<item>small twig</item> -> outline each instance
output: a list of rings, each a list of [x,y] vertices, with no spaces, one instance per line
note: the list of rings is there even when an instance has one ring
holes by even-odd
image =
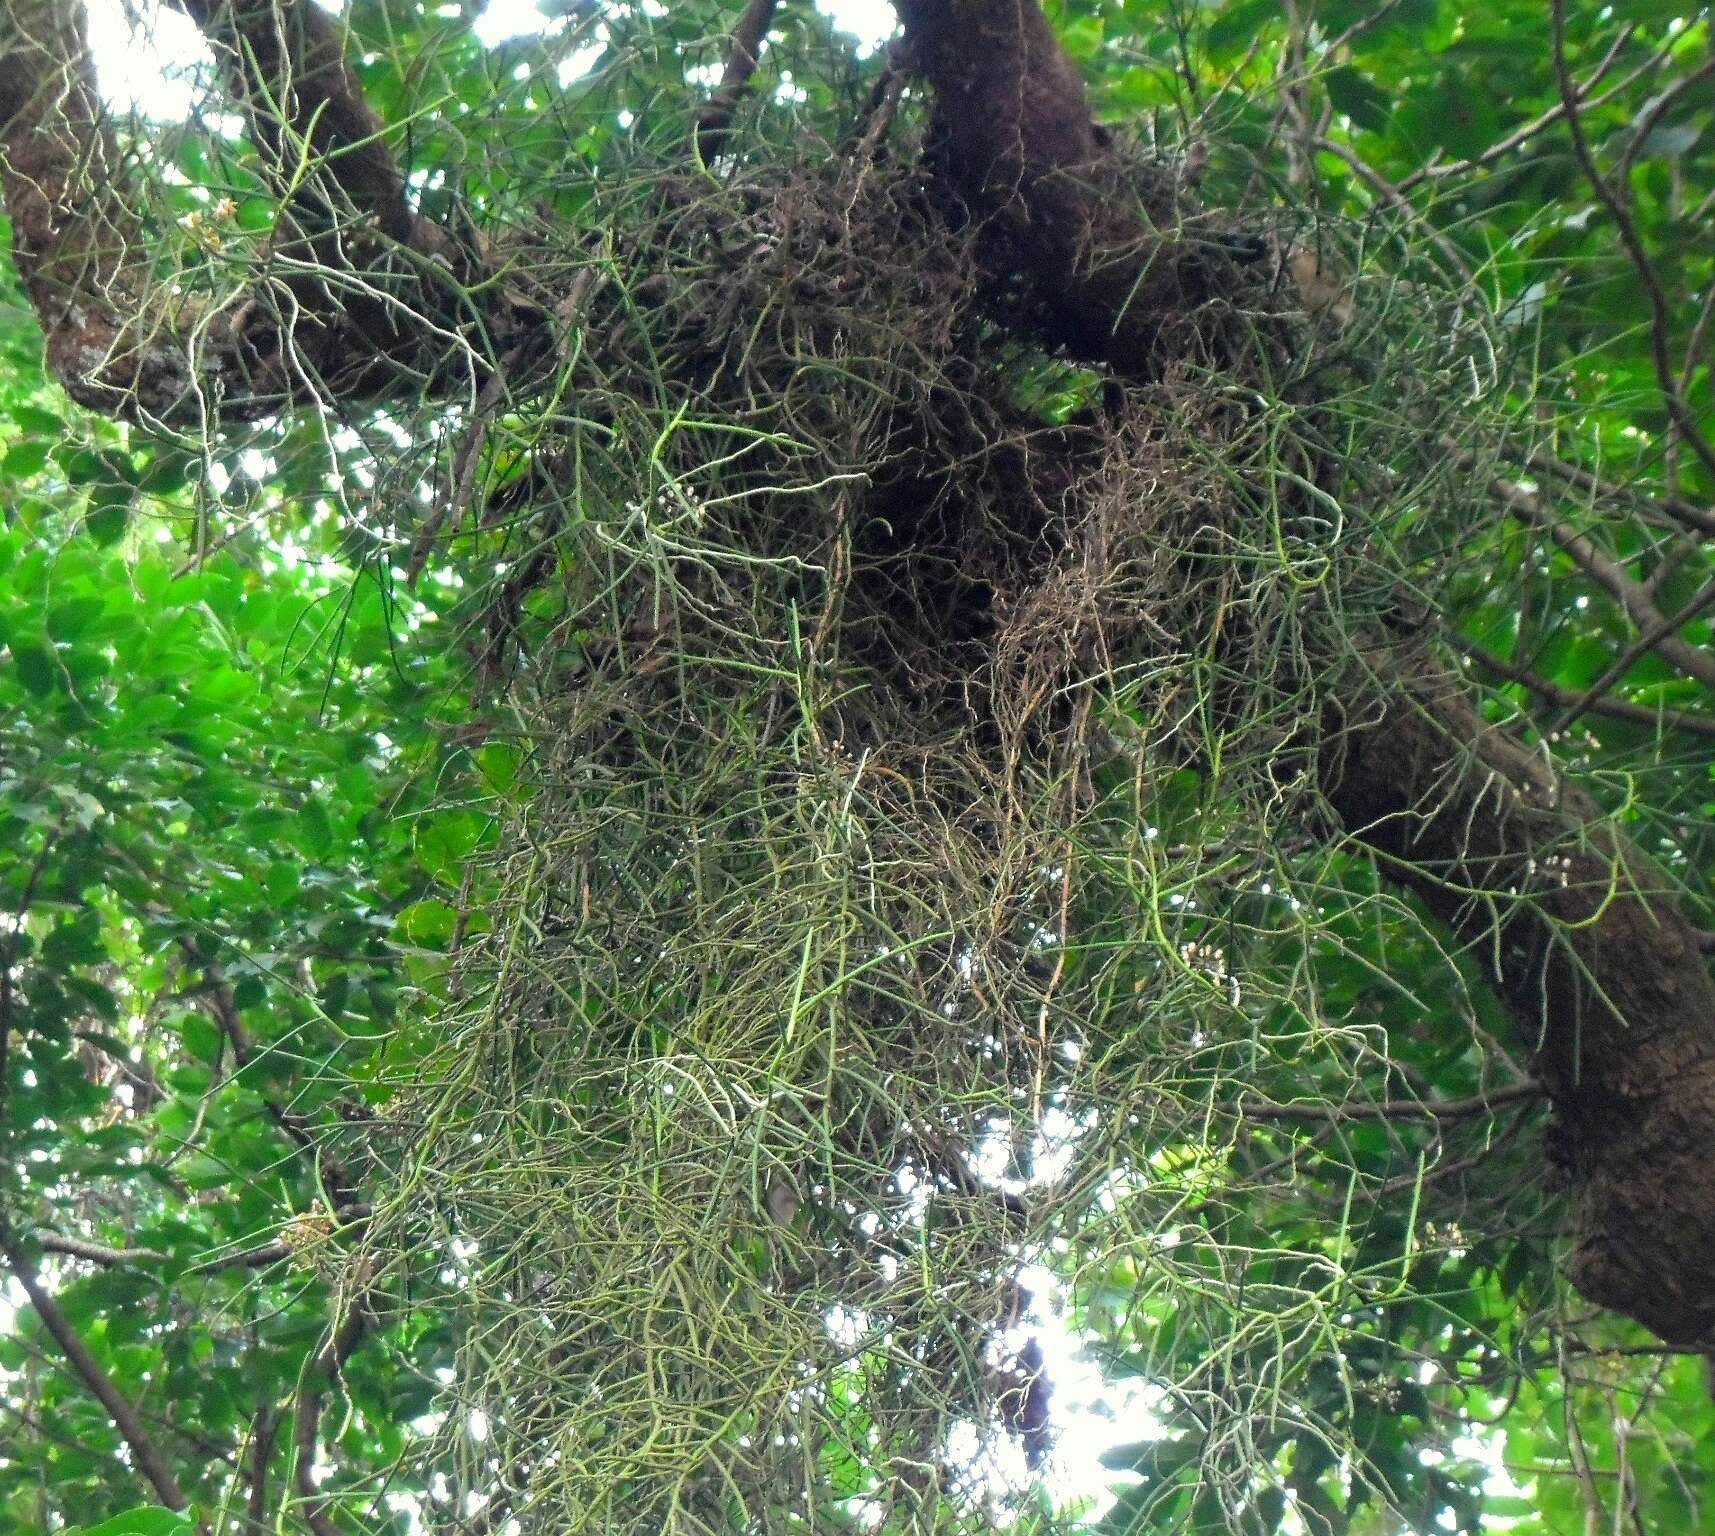
[[[1538,450],[1530,453],[1523,462],[1531,469],[1561,479],[1605,500],[1634,502],[1659,509],[1670,518],[1700,533],[1715,535],[1715,508],[1700,507],[1677,495],[1670,494],[1657,498],[1645,498],[1626,487],[1610,485],[1585,468]]]
[[[1351,24],[1322,50],[1323,56],[1331,56],[1380,24],[1401,4],[1403,0],[1385,0],[1382,4]]]
[[[1607,694],[1608,689],[1620,680],[1637,660],[1653,649],[1666,637],[1696,619],[1715,605],[1715,583],[1711,583],[1704,591],[1674,614],[1663,617],[1639,634],[1596,680],[1566,708],[1550,727],[1550,733],[1562,730]]]
[[[1640,632],[1653,635],[1649,647],[1687,675],[1715,689],[1715,657],[1678,637],[1674,631],[1683,620],[1662,615],[1647,586],[1596,547],[1593,541],[1569,524],[1555,519],[1540,496],[1515,482],[1497,476],[1490,484],[1491,493],[1519,522],[1542,529],[1580,569],[1615,600]]]
[[[1240,1113],[1247,1120],[1299,1120],[1311,1122],[1352,1119],[1416,1119],[1444,1121],[1485,1113],[1518,1101],[1543,1097],[1546,1092],[1539,1083],[1532,1081],[1498,1088],[1490,1092],[1463,1099],[1442,1101],[1401,1100],[1366,1103],[1302,1105],[1241,1104]]]
[[[728,59],[721,82],[699,115],[694,139],[698,157],[704,165],[710,164],[717,155],[738,104],[758,64],[762,47],[777,6],[777,0],[749,0],[734,30]]]
[[[1431,224],[1404,195],[1402,189],[1373,169],[1348,145],[1324,137],[1314,140],[1314,148],[1332,154],[1343,162],[1375,192],[1409,219],[1441,253],[1468,287],[1476,288],[1476,275],[1451,239]]]
[[[455,454],[452,470],[453,483],[448,495],[423,523],[413,542],[406,566],[406,585],[414,589],[440,530],[450,520],[456,520],[470,503],[477,469],[490,426],[507,388],[509,372],[526,348],[522,342],[502,359],[482,388],[475,406],[469,428]]]
[[[1528,1122],[1530,1111],[1528,1105],[1514,1114],[1505,1126],[1491,1128],[1482,1146],[1468,1155],[1384,1180],[1373,1192],[1373,1199],[1384,1200],[1414,1188],[1425,1189],[1432,1185],[1468,1172],[1482,1165],[1500,1147],[1517,1135]],[[1496,1102],[1492,1095],[1489,1102]]]
[[[1564,102],[1553,106],[1474,157],[1449,164],[1426,165],[1399,182],[1401,192],[1407,192],[1426,179],[1440,179],[1464,174],[1492,163],[1519,146],[1565,115],[1566,108]],[[1624,30],[1580,90],[1582,104],[1586,110],[1603,104],[1645,74],[1654,70],[1667,60],[1679,40],[1677,36],[1635,70],[1623,78],[1599,97],[1582,100],[1606,74],[1636,29]]]
[[[341,1162],[324,1152],[316,1125],[264,1090],[256,1089],[275,1124],[312,1159],[318,1175],[324,1179],[334,1207],[345,1208],[356,1202],[356,1186]],[[237,1077],[257,1060],[257,1053],[245,1027],[233,991],[216,961],[205,955],[195,938],[181,937],[178,943],[194,966],[202,970],[210,984],[205,995],[216,1020],[232,1049]]]
[[[1631,170],[1655,128],[1687,92],[1699,86],[1715,69],[1715,58],[1711,58],[1700,68],[1682,77],[1657,94],[1634,121],[1630,128],[1631,137],[1615,169],[1622,182],[1629,180]]]

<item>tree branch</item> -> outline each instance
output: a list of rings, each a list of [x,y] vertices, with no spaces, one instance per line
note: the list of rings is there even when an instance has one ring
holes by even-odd
[[[1557,478],[1608,501],[1627,501],[1654,509],[1695,532],[1715,536],[1715,509],[1699,506],[1680,496],[1670,494],[1657,498],[1643,498],[1625,488],[1605,482],[1582,466],[1559,459],[1538,449],[1525,456],[1524,462],[1531,470]]]
[[[409,203],[406,179],[386,141],[384,122],[368,103],[348,63],[338,21],[312,0],[172,0],[209,39],[233,103],[242,111],[266,156],[277,191],[292,191],[296,208],[312,210],[321,228],[336,227],[350,217],[372,225],[398,244],[470,277],[468,257],[441,227],[420,216]]]
[[[37,1230],[33,1239],[42,1250],[106,1266],[169,1262],[175,1256],[165,1251],[144,1247],[121,1248],[73,1236]],[[292,1250],[286,1242],[275,1241],[203,1261],[192,1266],[187,1272],[192,1275],[204,1275],[240,1268],[260,1268],[291,1258]],[[368,1202],[353,1202],[338,1207],[334,1213],[343,1227],[350,1227],[367,1220],[373,1208]]]
[[[1652,636],[1647,646],[1685,674],[1715,690],[1715,656],[1679,637],[1674,631],[1696,614],[1670,617],[1661,614],[1648,587],[1596,547],[1593,541],[1569,524],[1554,517],[1540,496],[1515,482],[1497,477],[1490,484],[1491,495],[1520,521],[1545,531],[1572,561],[1615,600],[1642,635]]]
[[[1589,796],[1562,780],[1540,755],[1484,721],[1458,675],[1413,641],[1359,635],[1361,675],[1331,691],[1318,773],[1325,801],[1353,840],[1372,851],[1384,876],[1414,892],[1487,963],[1494,986],[1535,1055],[1535,1073],[1568,1121],[1582,1162],[1571,1278],[1587,1296],[1639,1319],[1672,1342],[1702,1338],[1715,1324],[1715,1201],[1709,1198],[1703,1150],[1715,1143],[1715,992],[1697,934],[1679,912],[1676,887],[1615,830]],[[897,8],[933,82],[959,185],[978,212],[1000,222],[1016,256],[1012,267],[1064,316],[1069,339],[1089,343],[1117,369],[1148,377],[1152,328],[1199,297],[1127,198],[1110,195],[1081,84],[1032,0],[898,0]],[[1648,592],[1586,542],[1571,546],[1646,627],[1658,618]],[[1709,660],[1678,642],[1692,676]],[[1578,122],[1560,51],[1568,120]]]
[[[1569,704],[1550,727],[1551,733],[1562,730],[1604,698],[1608,690],[1621,680],[1630,669],[1643,655],[1656,648],[1671,634],[1715,607],[1715,583],[1710,583],[1701,593],[1672,615],[1663,616],[1639,634],[1583,692]]]
[[[1425,180],[1451,178],[1494,163],[1560,119],[1567,111],[1566,103],[1561,101],[1510,133],[1480,154],[1461,161],[1422,167],[1401,180],[1397,188],[1402,193],[1407,193]],[[1618,81],[1600,96],[1592,98],[1587,95],[1607,74],[1636,29],[1629,27],[1622,31],[1607,53],[1577,92],[1578,103],[1585,110],[1601,105],[1624,90],[1644,75],[1657,69],[1669,58],[1679,42],[1677,35],[1638,67]]]
[[[39,1231],[35,1235],[36,1244],[44,1251],[71,1257],[106,1266],[167,1261],[172,1256],[164,1251],[142,1247],[130,1248],[118,1248],[72,1236]]]
[[[353,1297],[329,1340],[305,1374],[294,1401],[294,1487],[302,1500],[300,1511],[314,1536],[343,1536],[329,1514],[327,1501],[322,1498],[315,1477],[316,1451],[325,1385],[334,1381],[370,1326],[370,1314],[363,1295]]]
[[[763,44],[779,0],[749,0],[734,30],[730,52],[722,80],[699,116],[695,136],[697,154],[705,165],[711,163],[719,152],[733,116],[759,60]]]
[[[375,150],[340,138],[335,145],[361,171],[362,205],[348,202],[414,254],[408,271],[381,283],[371,273],[336,284],[337,270],[290,242],[272,252],[271,270],[248,289],[230,295],[183,295],[158,280],[127,199],[128,190],[95,87],[81,0],[12,0],[0,17],[0,189],[12,227],[14,259],[45,336],[48,365],[74,399],[94,411],[155,426],[185,426],[204,431],[215,419],[254,420],[306,401],[385,398],[402,390],[468,391],[480,363],[447,316],[465,302],[443,267],[456,266],[443,235],[420,223],[402,199],[389,201]],[[341,131],[355,133],[362,123],[334,112],[330,95],[323,105]],[[309,37],[330,33],[326,18],[310,4]],[[324,81],[331,67],[320,55],[310,81]]]
[[[1628,201],[1615,191],[1598,166],[1583,125],[1565,51],[1565,0],[1551,0],[1552,56],[1575,155],[1596,196],[1611,217],[1645,292],[1651,313],[1650,334],[1652,360],[1664,404],[1681,438],[1710,472],[1715,474],[1715,447],[1698,427],[1681,391],[1669,350],[1671,320],[1659,273],[1644,246]],[[1695,71],[1672,88],[1675,95],[1715,74],[1715,56],[1711,56]]]
[[[1369,681],[1345,691],[1346,706],[1332,706],[1321,775],[1327,801],[1354,838],[1375,853],[1382,874],[1411,890],[1477,954],[1535,1056],[1535,1070],[1567,1122],[1579,1154],[1578,1213],[1569,1273],[1585,1296],[1634,1316],[1672,1342],[1696,1341],[1715,1326],[1715,1205],[1708,1198],[1704,1150],[1715,1138],[1715,993],[1697,933],[1683,918],[1672,882],[1617,833],[1588,795],[1565,780],[1538,754],[1482,720],[1458,677],[1428,654],[1377,642],[1368,651]]]
[[[117,1388],[78,1333],[73,1329],[52,1295],[42,1287],[31,1260],[19,1244],[6,1217],[0,1215],[0,1251],[48,1333],[60,1347],[78,1377],[101,1404],[117,1428],[138,1468],[162,1505],[174,1511],[185,1509],[189,1503],[172,1469],[146,1429],[135,1408]]]
[[[1443,1122],[1490,1113],[1517,1101],[1544,1098],[1544,1089],[1535,1081],[1506,1086],[1464,1099],[1439,1101],[1410,1099],[1369,1103],[1361,1102],[1310,1105],[1243,1103],[1239,1111],[1246,1120],[1300,1120],[1314,1122],[1371,1119],[1419,1119]]]
[[[1048,338],[1141,377],[1150,371],[1158,333],[1169,323],[1182,323],[1220,287],[1233,288],[1234,251],[1167,232],[1178,220],[1171,186],[1164,184],[1145,203],[1136,170],[1112,154],[1092,118],[1082,81],[1034,0],[895,0],[910,49],[936,92],[936,118],[943,131],[954,186],[981,223],[994,272],[1029,278]],[[1261,241],[1245,256],[1258,261],[1266,254]]]
[[[1715,716],[1696,715],[1684,710],[1656,708],[1633,701],[1606,697],[1586,698],[1586,694],[1548,680],[1450,631],[1442,631],[1447,642],[1492,675],[1518,684],[1547,702],[1569,711],[1576,704],[1577,710],[1562,717],[1567,723],[1581,715],[1594,715],[1715,738]]]

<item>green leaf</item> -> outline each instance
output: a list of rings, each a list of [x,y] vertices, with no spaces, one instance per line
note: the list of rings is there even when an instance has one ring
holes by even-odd
[[[427,948],[441,949],[450,941],[456,927],[457,915],[454,909],[445,902],[431,899],[414,903],[403,910],[397,920],[400,934],[409,942]]]
[[[171,1511],[159,1506],[145,1506],[118,1515],[93,1526],[82,1527],[68,1532],[66,1536],[188,1536],[195,1528],[194,1521],[184,1514]]]
[[[43,469],[49,456],[50,444],[38,441],[22,441],[11,447],[0,462],[0,472],[9,478],[22,479],[35,475]]]
[[[1328,71],[1323,79],[1332,104],[1359,127],[1379,131],[1386,128],[1391,113],[1392,99],[1366,76],[1350,66],[1340,66]]]
[[[53,692],[60,678],[59,671],[47,650],[38,646],[14,644],[11,648],[13,664],[26,689],[37,696],[45,696]]]
[[[28,434],[57,438],[65,432],[67,423],[56,413],[32,404],[17,404],[9,407],[9,414]]]

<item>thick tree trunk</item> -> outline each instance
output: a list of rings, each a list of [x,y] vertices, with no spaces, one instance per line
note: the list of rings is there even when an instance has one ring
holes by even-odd
[[[1708,1175],[1715,1122],[1715,989],[1697,935],[1680,914],[1670,883],[1546,757],[1481,719],[1462,678],[1422,649],[1376,645],[1368,652],[1372,684],[1331,721],[1321,765],[1325,796],[1348,830],[1375,852],[1384,875],[1414,891],[1468,946],[1505,1002],[1573,1141],[1578,1195],[1569,1275],[1586,1297],[1636,1317],[1673,1343],[1695,1344],[1715,1325],[1715,1186]]]
[[[896,0],[913,60],[935,87],[937,124],[956,186],[985,227],[989,266],[1002,282],[1022,276],[1033,282],[1037,322],[1048,338],[1134,374],[1147,371],[1161,331],[1207,299],[1230,262],[1226,249],[1158,230],[1174,212],[1171,185],[1140,186],[1134,167],[1122,166],[1107,150],[1107,135],[1092,119],[1081,79],[1035,0],[1003,5],[990,0]]]
[[[1541,756],[1483,720],[1460,677],[1416,644],[1373,640],[1363,658],[1369,677],[1330,726],[1320,759],[1322,792],[1348,835],[1374,852],[1388,878],[1412,890],[1473,949],[1490,956],[1488,971],[1570,1132],[1576,1152],[1577,1199],[1569,1275],[1585,1296],[1640,1320],[1673,1343],[1698,1344],[1715,1328],[1715,1187],[1708,1150],[1715,1146],[1715,988],[1696,935],[1677,907],[1670,881]],[[1011,260],[1038,287],[1049,336],[1138,377],[1151,374],[1171,315],[1212,295],[1222,275],[1206,250],[1151,227],[1148,208],[1121,191],[1074,68],[1032,0],[897,0],[917,60],[931,79],[959,190],[989,231],[991,265]]]

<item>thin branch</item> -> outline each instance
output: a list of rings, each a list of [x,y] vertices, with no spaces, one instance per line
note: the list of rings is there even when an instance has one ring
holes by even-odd
[[[1711,583],[1705,590],[1675,613],[1661,618],[1638,636],[1582,694],[1571,703],[1551,727],[1551,731],[1562,730],[1604,696],[1644,654],[1654,649],[1668,636],[1715,606],[1715,583]]]
[[[1401,1174],[1385,1179],[1372,1191],[1372,1198],[1382,1202],[1407,1190],[1422,1189],[1469,1172],[1485,1163],[1500,1149],[1512,1141],[1529,1122],[1531,1111],[1528,1105],[1516,1111],[1505,1124],[1487,1128],[1482,1144],[1469,1154],[1416,1171]]]
[[[118,1248],[75,1237],[40,1231],[35,1234],[36,1244],[44,1251],[67,1256],[106,1266],[167,1261],[172,1256],[164,1251],[144,1247],[130,1248]]]
[[[1585,701],[1580,692],[1542,677],[1527,668],[1507,661],[1489,650],[1450,631],[1445,631],[1443,638],[1489,673],[1522,686],[1548,703],[1564,709],[1578,703],[1578,714],[1599,716],[1715,738],[1715,716],[1704,716],[1680,710],[1658,708],[1628,700],[1601,697]]]
[[[1457,162],[1424,166],[1403,179],[1399,185],[1400,192],[1408,192],[1425,180],[1457,176],[1487,166],[1517,148],[1565,115],[1567,106],[1562,101],[1507,135],[1477,156]],[[1581,105],[1587,110],[1603,104],[1646,74],[1658,69],[1670,56],[1679,41],[1677,35],[1637,68],[1617,82],[1599,97],[1583,99],[1606,74],[1634,33],[1635,27],[1623,31],[1579,91]]]
[[[303,1502],[299,1511],[315,1536],[342,1536],[329,1513],[327,1501],[322,1498],[315,1477],[316,1452],[325,1382],[332,1383],[370,1326],[370,1313],[362,1295],[352,1298],[330,1339],[307,1370],[295,1397],[293,1438],[294,1454],[294,1486]]]
[[[1491,495],[1521,522],[1544,530],[1580,569],[1615,600],[1641,633],[1653,636],[1647,649],[1653,650],[1688,676],[1715,689],[1715,656],[1685,641],[1673,632],[1681,621],[1661,614],[1646,584],[1636,579],[1574,527],[1554,517],[1540,496],[1517,483],[1497,476],[1490,484]]]
[[[1566,0],[1551,0],[1552,56],[1575,155],[1595,193],[1615,225],[1647,297],[1651,314],[1650,335],[1652,360],[1665,407],[1682,439],[1711,473],[1715,473],[1715,446],[1699,429],[1686,404],[1669,351],[1671,320],[1668,304],[1656,266],[1647,253],[1627,199],[1620,196],[1600,170],[1583,125],[1566,55]],[[1715,54],[1674,89],[1699,83],[1715,74]]]
[[[1715,57],[1711,57],[1702,67],[1682,77],[1657,94],[1630,126],[1630,139],[1616,167],[1616,174],[1623,183],[1628,182],[1631,170],[1656,127],[1687,93],[1698,88],[1715,69]]]
[[[232,1049],[237,1075],[242,1074],[259,1059],[257,1050],[249,1035],[231,986],[217,962],[205,954],[197,940],[186,935],[177,941],[193,965],[202,970],[210,984],[205,994],[209,1007]],[[314,1123],[265,1090],[256,1089],[276,1125],[310,1157],[319,1176],[325,1180],[333,1206],[347,1208],[356,1202],[356,1185],[342,1164],[322,1150],[320,1132]]]
[[[63,815],[43,838],[13,912],[5,941],[0,944],[0,1130],[4,1129],[4,1114],[10,1078],[9,1067],[11,1040],[14,1027],[14,992],[13,975],[17,937],[23,932],[24,924],[51,851],[57,846],[59,835],[65,824]]]
[[[1539,450],[1527,455],[1524,462],[1531,469],[1560,479],[1605,500],[1636,503],[1657,508],[1674,520],[1697,532],[1715,535],[1715,509],[1698,506],[1678,495],[1670,494],[1657,498],[1642,497],[1629,487],[1611,485],[1582,467]]]
[[[1530,1081],[1503,1087],[1464,1099],[1440,1101],[1406,1100],[1360,1103],[1308,1105],[1242,1104],[1239,1111],[1246,1120],[1297,1120],[1315,1123],[1359,1119],[1413,1119],[1443,1122],[1491,1112],[1512,1103],[1543,1098],[1546,1092],[1540,1084]]]
[[[730,51],[722,79],[698,118],[695,136],[696,153],[704,165],[710,164],[719,152],[737,107],[759,62],[761,51],[779,0],[749,0],[733,32]]]
[[[55,1340],[80,1379],[109,1415],[128,1448],[135,1464],[161,1503],[170,1510],[183,1510],[189,1503],[171,1467],[147,1431],[135,1408],[116,1386],[75,1329],[70,1324],[54,1297],[42,1287],[33,1265],[12,1232],[8,1221],[0,1216],[0,1251],[47,1331]]]
[[[1403,213],[1430,241],[1469,288],[1476,288],[1476,275],[1451,239],[1429,222],[1404,195],[1402,187],[1390,182],[1366,162],[1350,146],[1322,136],[1314,141],[1314,148],[1332,154],[1346,165],[1388,204]]]
[[[1403,0],[1384,0],[1384,2],[1351,24],[1322,50],[1323,54],[1330,57],[1379,25],[1401,4]]]
[[[37,1230],[33,1239],[42,1250],[106,1266],[170,1262],[176,1256],[166,1251],[145,1247],[117,1247],[78,1237]],[[185,1273],[198,1276],[242,1268],[260,1268],[290,1258],[292,1250],[285,1242],[275,1241],[202,1261],[190,1267]],[[358,1201],[336,1207],[335,1214],[344,1230],[366,1221],[373,1212],[370,1203]]]

